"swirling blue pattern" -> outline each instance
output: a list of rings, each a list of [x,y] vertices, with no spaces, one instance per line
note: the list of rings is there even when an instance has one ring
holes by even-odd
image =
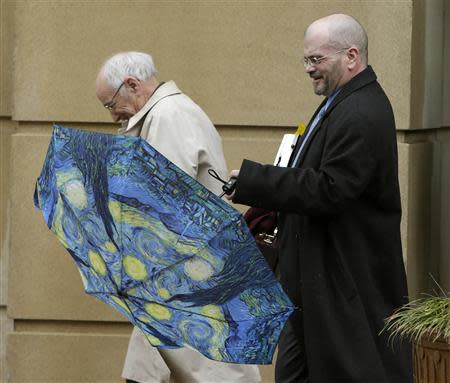
[[[47,225],[58,237],[78,265],[86,292],[113,306],[144,332],[150,343],[157,347],[179,347],[189,345],[211,359],[227,362],[251,364],[270,364],[281,331],[294,308],[260,253],[241,215],[237,211],[178,168],[141,138],[87,132],[55,125],[42,171],[36,183],[35,204],[42,212]]]

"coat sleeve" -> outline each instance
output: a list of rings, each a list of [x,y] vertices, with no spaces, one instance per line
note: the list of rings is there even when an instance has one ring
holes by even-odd
[[[259,164],[245,159],[241,167],[233,202],[285,212],[293,212],[311,215],[334,214],[345,208],[349,202],[359,197],[367,187],[376,164],[374,153],[375,149],[371,144],[371,132],[374,128],[363,118],[354,114],[338,119],[340,123],[336,123],[327,128],[327,134],[323,142],[323,148],[313,148],[322,152],[320,163],[318,167],[284,168]],[[316,145],[313,139],[311,146]]]

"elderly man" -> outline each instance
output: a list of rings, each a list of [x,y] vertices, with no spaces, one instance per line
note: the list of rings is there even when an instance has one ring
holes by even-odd
[[[280,339],[275,382],[348,383],[411,383],[411,358],[409,345],[388,345],[388,335],[382,332],[383,320],[406,301],[407,291],[400,237],[401,211],[398,178],[396,132],[392,108],[371,67],[367,65],[367,35],[362,26],[351,16],[336,14],[316,20],[307,29],[304,36],[304,67],[311,80],[315,94],[325,96],[302,137],[296,144],[287,169],[244,160],[240,170],[230,173],[237,178],[235,193],[231,198],[235,202],[279,211],[279,237],[281,281],[288,294],[300,309],[287,324]]]
[[[96,86],[97,97],[110,112],[113,120],[122,123],[122,128],[119,133],[143,137],[156,149],[184,171],[215,193],[221,192],[220,184],[207,174],[207,169],[212,168],[222,177],[227,174],[221,139],[212,123],[202,109],[187,96],[181,92],[173,81],[161,82],[155,77],[156,71],[151,56],[138,52],[118,53],[106,61],[98,74]],[[213,382],[246,383],[261,382],[257,366],[235,365],[212,361],[190,348],[174,349],[159,349],[152,347],[141,332],[135,328],[131,337],[122,377],[129,382],[150,383],[164,383],[181,382],[186,383],[203,382]]]

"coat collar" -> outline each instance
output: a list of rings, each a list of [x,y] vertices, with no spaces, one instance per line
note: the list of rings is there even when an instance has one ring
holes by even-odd
[[[324,116],[325,117],[335,106],[349,95],[355,91],[377,80],[377,76],[369,64],[365,69],[354,77],[347,83],[342,87],[340,92],[327,110]],[[326,102],[326,100],[323,101]]]
[[[129,131],[141,121],[153,107],[157,103],[162,99],[169,96],[182,93],[177,86],[174,81],[170,81],[159,86],[146,103],[136,114],[129,119],[125,132]]]
[[[296,167],[300,165],[311,143],[313,138],[322,125],[322,123],[336,106],[353,92],[377,80],[377,77],[371,66],[367,66],[364,70],[354,77],[342,87],[336,97],[328,108],[308,139],[300,155],[295,164],[291,165]],[[325,104],[328,98],[325,98],[316,110],[308,125],[308,127]],[[298,140],[297,145],[302,141]],[[293,155],[295,153],[294,149]]]
[[[322,118],[322,122],[326,116],[333,110],[335,106],[352,93],[357,90],[377,80],[377,76],[369,64],[365,69],[354,77],[342,87],[338,94],[326,111]],[[325,98],[316,110],[310,122],[314,120],[314,119],[317,114],[325,104],[328,98]],[[316,129],[321,125],[320,121]]]

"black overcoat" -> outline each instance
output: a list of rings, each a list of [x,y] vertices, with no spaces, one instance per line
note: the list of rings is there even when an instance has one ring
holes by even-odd
[[[374,383],[402,383],[411,381],[411,358],[409,344],[389,346],[386,333],[380,333],[385,318],[407,301],[407,291],[400,236],[401,209],[398,179],[398,167],[395,123],[391,104],[377,80],[374,72],[370,66],[343,86],[307,142],[295,168],[280,168],[244,160],[236,186],[233,202],[280,211],[279,236],[281,283],[303,316],[303,326],[297,313],[290,318],[295,329],[304,333],[306,355],[311,383],[345,382]]]

